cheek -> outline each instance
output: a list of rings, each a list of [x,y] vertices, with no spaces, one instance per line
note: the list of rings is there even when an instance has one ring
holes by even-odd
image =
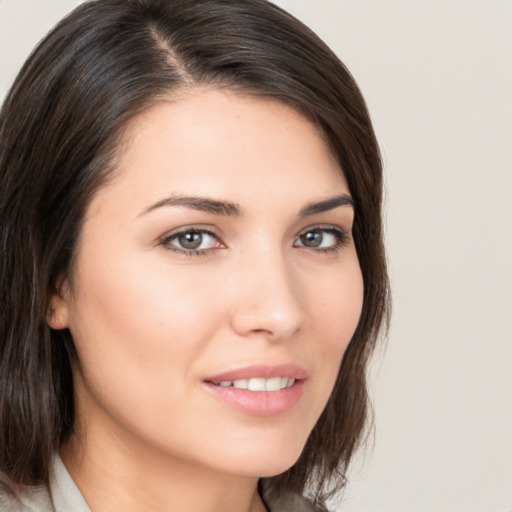
[[[207,343],[218,319],[208,282],[198,276],[194,277],[178,269],[171,274],[164,264],[158,266],[143,264],[138,257],[122,259],[118,257],[114,266],[106,257],[98,264],[79,267],[77,275],[77,296],[71,311],[71,328],[84,376],[89,385],[95,387],[97,392],[103,394],[105,389],[132,397],[134,404],[139,396],[142,403],[150,397],[158,396],[158,389],[169,389],[170,384],[179,388],[188,379],[197,355]]]
[[[150,262],[145,264],[144,257],[117,258],[111,266],[107,258],[95,264],[84,266],[79,273],[79,296],[75,304],[74,317],[82,324],[78,330],[93,330],[103,338],[122,339],[127,349],[139,350],[139,356],[150,355],[152,344],[162,344],[162,348],[168,347],[175,336],[192,336],[205,322],[197,323],[198,318],[207,319],[206,312],[212,307],[211,290],[207,282],[201,276],[174,269],[169,270],[164,264],[155,265]],[[90,340],[94,341],[94,336],[86,336]]]
[[[364,288],[362,276],[357,258],[354,252],[354,257],[339,271],[331,271],[322,282],[322,286],[311,288],[314,292],[309,294],[308,300],[311,323],[311,336],[310,343],[303,350],[309,349],[309,358],[315,360],[315,367],[311,384],[312,390],[317,398],[314,407],[315,422],[321,413],[330,395],[335,384],[342,358],[358,324],[361,314]]]
[[[357,258],[354,254],[349,264],[338,272],[333,272],[325,279],[323,287],[318,287],[315,294],[311,294],[310,301],[310,307],[318,327],[326,341],[326,349],[343,354],[346,346],[352,337],[361,316],[364,288],[362,276]]]
[[[105,411],[98,417],[105,418],[104,413],[117,424],[156,444],[179,445],[186,436],[186,424],[190,428],[199,420],[189,417],[195,409],[187,406],[193,399],[191,384],[197,375],[197,363],[209,342],[221,315],[215,308],[217,304],[205,280],[180,271],[171,275],[159,266],[159,272],[149,271],[147,267],[128,261],[124,263],[119,261],[115,272],[108,266],[95,266],[94,270],[84,268],[79,280],[82,285],[72,315],[73,323],[71,327],[80,363],[79,385],[86,394],[82,417],[89,417],[97,411]]]

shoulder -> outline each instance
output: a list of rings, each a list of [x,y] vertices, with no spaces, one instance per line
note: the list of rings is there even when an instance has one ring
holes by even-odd
[[[289,492],[279,493],[271,492],[264,494],[264,499],[270,511],[271,512],[328,512],[326,508],[317,506],[306,498],[295,493]]]
[[[18,487],[0,474],[0,512],[91,512],[86,502],[67,471],[58,454],[55,454],[52,464],[49,490],[46,486]]]
[[[19,491],[15,491],[12,487],[3,482],[0,482],[0,512],[54,512],[54,510],[50,496],[45,487],[26,487]]]

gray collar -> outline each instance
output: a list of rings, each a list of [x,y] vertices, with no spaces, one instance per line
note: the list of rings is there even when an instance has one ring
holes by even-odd
[[[55,512],[91,512],[86,502],[64,465],[59,455],[55,455],[52,468],[52,478],[50,484],[51,495]]]
[[[27,487],[11,501],[0,494],[0,512],[87,512],[91,511],[84,498],[65,467],[59,455],[57,453],[53,460],[49,494],[45,487]],[[300,496],[290,493],[277,495],[263,492],[265,500],[272,512],[314,512],[318,510],[309,502]]]

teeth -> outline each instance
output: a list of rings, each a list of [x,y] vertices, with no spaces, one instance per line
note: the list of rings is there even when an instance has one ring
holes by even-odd
[[[268,391],[277,391],[281,389],[281,383],[282,379],[280,377],[276,377],[276,378],[267,379],[265,383],[265,390]]]
[[[295,383],[295,379],[284,377],[275,377],[270,379],[258,378],[243,379],[231,381],[222,381],[217,384],[222,387],[234,387],[238,389],[242,389],[252,391],[278,391],[290,387]]]
[[[266,388],[265,383],[265,379],[263,378],[250,378],[248,382],[248,389],[251,391],[265,391]]]
[[[233,381],[233,387],[240,389],[248,389],[248,380],[244,379],[245,380],[237,380]]]

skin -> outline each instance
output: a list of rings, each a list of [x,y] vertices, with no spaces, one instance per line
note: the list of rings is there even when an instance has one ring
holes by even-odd
[[[76,383],[76,432],[60,452],[64,462],[93,512],[155,510],[255,512],[265,510],[256,491],[258,477],[279,474],[295,463],[331,392],[344,351],[353,334],[361,312],[363,285],[356,251],[350,233],[354,215],[353,206],[343,205],[305,216],[298,215],[309,204],[350,193],[341,169],[315,126],[291,108],[276,101],[240,96],[228,91],[194,90],[151,108],[128,126],[115,177],[96,194],[88,209],[80,239],[73,276],[52,299],[51,327],[71,329],[80,362],[73,371]],[[272,416],[249,415],[205,390],[204,378],[254,364],[274,365],[293,362],[308,374],[300,400],[289,410]],[[200,211],[187,205],[154,207],[164,199],[175,195],[205,197],[237,204],[239,215]],[[203,235],[199,253],[184,250],[174,232],[187,227],[212,230],[215,235]],[[321,246],[304,245],[305,235],[315,229]],[[343,244],[330,232],[334,229],[345,233]]]

